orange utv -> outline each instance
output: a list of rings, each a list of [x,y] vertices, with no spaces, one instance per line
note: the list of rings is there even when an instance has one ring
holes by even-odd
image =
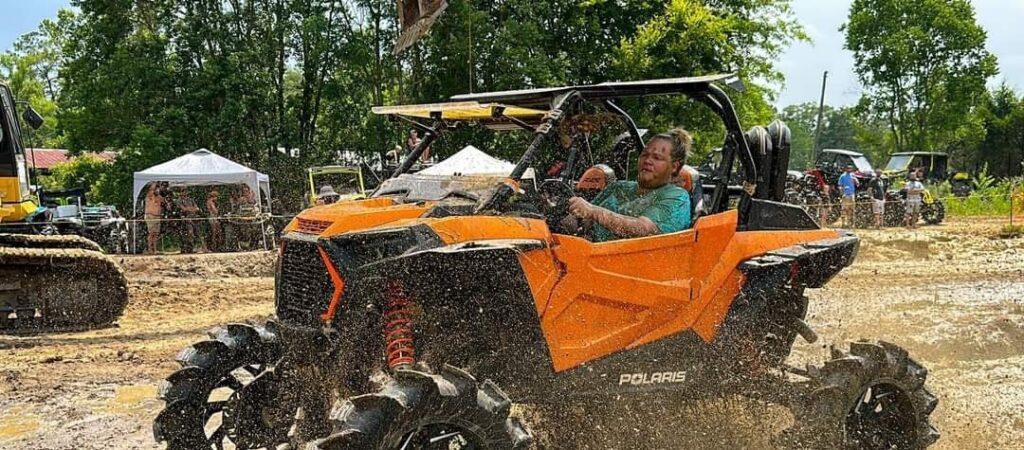
[[[725,88],[743,89],[736,77],[725,75],[460,95],[447,103],[374,108],[377,112],[421,131],[424,139],[370,198],[312,208],[300,214],[284,231],[276,279],[276,319],[261,326],[229,324],[179,354],[182,369],[169,376],[159,392],[167,405],[154,422],[155,437],[172,448],[475,449],[574,448],[564,423],[535,421],[521,411],[629,401],[671,410],[686,401],[714,395],[744,395],[791,409],[795,422],[776,442],[797,447],[904,449],[925,448],[939,437],[928,420],[938,401],[925,387],[927,371],[896,344],[862,341],[832,352],[825,364],[796,367],[785,362],[796,339],[818,339],[805,320],[809,303],[804,290],[821,287],[855,259],[860,240],[850,233],[819,228],[802,208],[781,203],[789,160],[790,132],[781,122],[744,131]],[[691,183],[695,219],[690,229],[676,233],[598,243],[565,226],[568,199],[607,180],[635,177],[630,166],[644,146],[644,135],[624,109],[657,106],[661,96],[686,97],[720,117],[725,131],[721,163],[713,177]],[[444,134],[454,139],[463,127],[520,133],[500,142],[521,142],[527,148],[507,178],[406,174],[422,152]]]

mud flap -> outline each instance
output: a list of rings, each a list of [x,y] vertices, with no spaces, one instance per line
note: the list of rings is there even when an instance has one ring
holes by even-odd
[[[781,285],[812,288],[821,288],[843,269],[852,264],[859,250],[859,238],[848,232],[837,238],[811,242],[777,250],[747,261],[740,265],[740,269],[748,274],[757,273],[760,277],[764,277],[772,282],[764,283],[764,289],[770,289]]]

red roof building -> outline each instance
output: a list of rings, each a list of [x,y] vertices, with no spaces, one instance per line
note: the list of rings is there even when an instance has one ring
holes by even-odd
[[[30,149],[25,149],[25,161],[28,168],[34,168],[39,171],[49,172],[55,165],[68,162],[73,159],[68,150],[58,149]],[[102,152],[96,153],[88,152],[84,154],[95,156],[106,162],[111,162],[116,158],[117,154],[113,152]]]

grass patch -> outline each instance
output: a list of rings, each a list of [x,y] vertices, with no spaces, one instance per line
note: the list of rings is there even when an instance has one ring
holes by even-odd
[[[951,216],[963,216],[967,217],[986,216],[1008,216],[1013,209],[1016,215],[1024,211],[1024,180],[1019,179],[1011,179],[996,181],[988,177],[981,183],[976,183],[975,189],[969,196],[961,198],[952,196],[950,192],[948,182],[936,186],[932,189],[932,193],[943,199],[946,205],[947,214]]]
[[[947,214],[951,216],[966,216],[970,217],[979,216],[996,216],[1009,215],[1011,207],[1011,203],[1009,195],[1003,196],[989,196],[973,194],[965,198],[949,197],[945,199]]]
[[[1000,231],[998,235],[1000,238],[1007,239],[1013,239],[1017,238],[1024,237],[1024,225],[1005,225]]]

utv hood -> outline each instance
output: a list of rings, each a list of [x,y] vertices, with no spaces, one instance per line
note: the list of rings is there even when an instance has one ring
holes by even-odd
[[[345,201],[329,205],[316,207],[303,211],[286,227],[285,232],[328,237],[377,227],[396,221],[421,217],[431,208],[432,202],[399,203],[392,197],[378,197],[368,199]]]

